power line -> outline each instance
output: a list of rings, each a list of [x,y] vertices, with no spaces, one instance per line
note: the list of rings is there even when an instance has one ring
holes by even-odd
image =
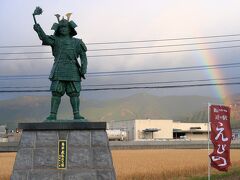
[[[140,46],[130,47],[126,47],[110,48],[103,48],[88,50],[89,51],[102,51],[106,50],[104,51],[111,50],[120,50],[137,49],[145,49],[152,48],[167,47],[184,46],[196,45],[211,44],[223,43],[234,42],[239,42],[240,40],[227,40],[223,41],[216,41],[202,42],[188,43],[172,44],[161,45],[145,46]]]
[[[135,85],[141,85],[146,84],[144,85],[155,84],[164,84],[181,83],[197,82],[212,81],[218,81],[229,80],[233,80],[240,79],[240,77],[231,77],[229,78],[222,78],[208,79],[204,79],[188,80],[183,80],[167,81],[163,81],[147,82],[139,82],[127,83],[105,84],[100,84],[90,85],[92,84],[88,85],[88,84],[82,86],[118,86]]]
[[[82,91],[98,91],[115,90],[123,90],[140,89],[158,89],[175,88],[179,88],[196,87],[214,86],[231,85],[240,85],[240,82],[236,82],[232,83],[216,83],[200,84],[196,84],[182,85],[164,86],[145,86],[137,87],[139,86],[131,87],[126,87],[108,88],[96,88],[86,89],[82,89]],[[50,92],[50,90],[0,90],[0,93],[11,93],[32,92]]]
[[[23,48],[36,47],[42,47],[42,45],[7,45],[5,46],[0,46],[0,48]]]
[[[122,44],[135,43],[150,42],[167,41],[185,40],[197,39],[201,39],[216,38],[227,37],[231,37],[240,36],[240,34],[230,34],[226,35],[220,35],[204,36],[187,37],[176,38],[172,38],[158,39],[144,40],[140,40],[124,41],[107,42],[101,42],[87,43],[87,45],[91,45],[106,44]]]
[[[227,34],[223,35],[219,35],[201,36],[185,37],[177,38],[173,38],[157,39],[141,40],[123,41],[118,41],[102,42],[98,42],[86,43],[86,45],[91,45],[108,44],[122,44],[135,43],[150,42],[167,41],[187,40],[196,39],[203,39],[216,38],[229,37],[233,37],[240,36],[240,34]],[[6,45],[4,46],[0,46],[0,48],[13,48],[30,47],[41,47],[41,45]]]
[[[145,46],[127,47],[109,48],[91,49],[87,50],[90,51],[103,51],[120,50],[139,49],[148,49],[152,48],[167,47],[184,46],[195,45],[212,44],[224,43],[233,42],[239,42],[240,40],[226,40],[224,41],[217,41],[203,42],[189,43],[171,44],[163,45]],[[48,54],[53,53],[49,51],[45,52],[41,51],[32,52],[32,51],[30,52],[8,52],[0,53],[0,55],[5,55],[22,54]]]
[[[230,77],[226,78],[222,78],[208,79],[204,79],[186,80],[180,80],[168,81],[164,81],[146,82],[139,82],[125,83],[121,83],[103,84],[87,84],[83,85],[83,87],[106,86],[118,86],[141,85],[159,84],[164,84],[181,83],[197,82],[212,81],[216,81],[233,80],[240,79],[240,77]],[[0,89],[8,89],[16,88],[14,89],[35,88],[49,88],[49,86],[3,86],[5,87],[0,87]]]
[[[87,77],[88,77],[110,76],[127,75],[145,74],[160,73],[182,72],[187,71],[191,71],[195,70],[196,71],[201,70],[222,68],[221,69],[231,68],[235,68],[240,67],[240,63],[225,63],[223,64],[208,65],[196,66],[187,66],[183,67],[165,68],[145,69],[132,70],[120,71],[111,71],[93,72],[87,73]],[[10,76],[0,76],[0,80],[7,80],[26,79],[40,79],[48,77],[48,75],[14,75]]]
[[[165,86],[147,86],[137,87],[139,86],[132,87],[128,87],[112,88],[103,88],[87,89],[83,89],[83,91],[91,91],[108,90],[120,90],[137,89],[157,89],[174,88],[181,88],[192,87],[196,87],[213,86],[230,85],[240,85],[240,82],[236,82],[234,83],[217,83],[201,84],[197,84],[181,85]]]
[[[221,64],[216,64],[208,65],[192,66],[175,67],[169,68],[162,68],[146,69],[129,70],[115,71],[107,71],[103,72],[105,71],[99,72],[92,72],[88,73],[89,75],[92,74],[105,74],[112,73],[110,74],[116,73],[120,73],[137,72],[154,71],[164,71],[171,70],[188,69],[203,68],[214,67],[231,66],[233,66],[240,65],[240,63],[225,63]]]
[[[2,86],[4,87],[0,87],[0,89],[9,89],[7,88],[12,89],[25,89],[23,88],[27,89],[32,88],[32,89],[39,88],[49,88],[49,86]]]
[[[26,61],[35,60],[53,60],[54,58],[55,57],[42,58],[35,57],[31,58],[1,58],[0,61],[17,61],[15,60],[20,61],[25,61],[28,60]]]
[[[106,57],[121,56],[142,55],[158,54],[171,53],[187,52],[196,51],[209,50],[224,49],[235,48],[239,48],[240,46],[240,45],[236,45],[238,46],[226,46],[220,47],[204,48],[189,49],[175,50],[163,51],[147,52],[130,53],[111,54],[95,55],[87,56],[90,57],[94,58],[99,57]]]
[[[236,68],[240,67],[240,65],[236,65],[234,66],[218,67],[211,67],[203,68],[187,69],[171,70],[161,71],[157,71],[141,72],[137,72],[123,73],[107,74],[91,75],[86,77],[92,77],[109,76],[114,76],[129,75],[146,74],[164,73],[172,73],[181,72],[194,71],[192,70],[197,71],[202,70],[219,69]]]
[[[188,52],[194,51],[211,50],[224,49],[235,48],[239,48],[240,46],[240,45],[236,46],[227,46],[219,47],[205,48],[187,49],[177,50],[163,51],[147,52],[129,53],[111,54],[95,55],[91,55],[87,57],[89,58],[108,57],[121,56],[141,55],[161,54],[167,53],[171,53]],[[1,58],[0,61],[12,61],[19,60],[17,61],[36,60],[48,60],[53,59],[53,57],[39,58],[35,57],[33,58]]]
[[[36,52],[12,52],[0,53],[0,55],[10,55],[23,54],[23,55],[28,54],[48,54],[53,53],[49,51],[49,52],[38,51]]]
[[[9,78],[7,77],[12,78],[16,78],[21,77],[19,78],[24,77],[28,78],[31,77],[29,78],[36,77],[45,77],[49,75],[2,75],[4,76],[0,76],[0,78]]]
[[[18,78],[0,78],[0,82],[2,80],[8,80],[6,81],[13,80],[26,80],[39,79],[44,79],[43,78],[44,77],[22,77]],[[47,78],[44,78],[45,80],[46,79],[47,81]]]

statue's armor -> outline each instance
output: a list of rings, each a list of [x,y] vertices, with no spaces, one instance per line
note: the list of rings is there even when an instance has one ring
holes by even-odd
[[[46,35],[42,29],[41,28],[38,30],[38,34],[41,40],[43,45],[50,45],[52,48],[52,53],[54,57],[54,62],[49,78],[52,81],[81,81],[81,77],[80,74],[86,74],[87,62],[86,54],[87,48],[81,39],[73,38],[62,38],[55,35],[51,35],[51,36]],[[80,55],[81,63],[81,68],[77,61],[77,59]]]
[[[65,81],[81,81],[80,72],[81,74],[81,68],[77,66],[77,58],[82,55],[85,54],[86,50],[84,43],[79,39],[74,38],[68,39],[62,39],[58,37],[51,36],[51,39],[54,39],[54,42],[52,46],[52,51],[54,58],[55,56],[54,62],[49,78],[52,81],[60,81],[58,80]],[[85,66],[83,62],[81,66]]]

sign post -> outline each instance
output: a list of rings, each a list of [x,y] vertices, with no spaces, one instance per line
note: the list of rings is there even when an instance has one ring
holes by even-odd
[[[208,104],[208,156],[210,156],[210,108],[211,104],[209,102]],[[208,180],[210,180],[211,176],[211,164],[210,166],[211,162],[209,158],[208,159]]]

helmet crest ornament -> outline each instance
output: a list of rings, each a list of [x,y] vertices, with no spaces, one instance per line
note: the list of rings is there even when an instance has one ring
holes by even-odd
[[[70,15],[71,17],[72,13],[67,13],[66,15],[68,22],[70,19]]]
[[[60,21],[60,15],[59,14],[55,14],[56,18],[57,16],[58,24]]]

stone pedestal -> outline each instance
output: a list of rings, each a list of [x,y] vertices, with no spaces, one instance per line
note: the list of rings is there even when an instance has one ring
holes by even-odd
[[[116,178],[107,136],[105,129],[106,129],[106,123],[96,122],[97,123],[85,122],[45,122],[43,123],[20,123],[19,126],[23,131],[12,174],[11,180],[115,180]],[[59,140],[66,140],[66,165],[65,169],[59,169]]]

